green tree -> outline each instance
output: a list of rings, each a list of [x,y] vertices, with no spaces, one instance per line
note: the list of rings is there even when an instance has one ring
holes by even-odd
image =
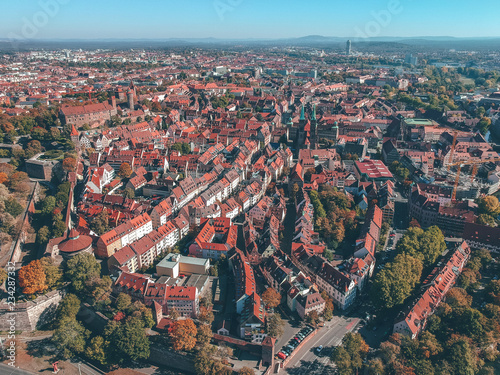
[[[116,299],[116,308],[120,311],[124,311],[129,308],[130,304],[131,306],[132,301],[131,297],[127,294],[123,293],[120,293]]]
[[[477,223],[479,224],[494,227],[496,226],[496,223],[494,217],[490,215],[486,214],[481,214],[478,216]]]
[[[41,258],[41,263],[43,267],[46,278],[46,282],[48,289],[52,289],[57,286],[58,286],[62,279],[63,275],[62,269],[58,266],[53,263],[52,259],[48,257]]]
[[[94,277],[98,277],[101,271],[101,267],[92,254],[84,253],[76,255],[68,261],[66,265],[65,276],[66,279],[71,282],[72,287],[77,293],[81,293],[85,292],[86,284],[87,281]]]
[[[78,322],[74,319],[67,317],[58,322],[59,326],[54,332],[52,339],[60,353],[65,358],[69,358],[79,353],[84,352],[86,341],[90,333]]]
[[[453,367],[456,375],[472,375],[476,373],[477,366],[476,362],[476,358],[472,348],[471,348],[467,339],[465,338],[460,338],[456,340],[453,340],[448,344],[446,352],[449,362]]]
[[[477,126],[481,134],[483,134],[483,135],[487,133],[492,123],[491,119],[490,119],[486,117],[482,117]]]
[[[92,360],[97,362],[103,365],[108,365],[108,360],[107,349],[109,345],[109,342],[105,341],[102,336],[94,336],[91,340],[85,351],[86,356]]]
[[[81,302],[77,296],[73,294],[67,294],[59,304],[56,313],[56,318],[57,316],[56,322],[59,326],[62,321],[66,318],[72,320],[76,320],[76,316],[80,308]]]
[[[284,329],[285,323],[282,319],[280,315],[275,313],[268,316],[267,323],[267,331],[268,335],[274,338],[277,338],[284,334]]]
[[[56,238],[62,237],[66,231],[66,225],[64,221],[60,219],[56,219],[53,223],[52,232],[52,236]]]
[[[101,235],[109,231],[110,227],[109,226],[109,217],[108,213],[106,209],[104,209],[91,221],[89,226],[91,230],[99,235]]]
[[[342,346],[334,347],[330,360],[334,362],[337,368],[340,375],[353,375],[351,360],[350,356],[346,349]]]
[[[213,336],[213,334],[211,328],[208,324],[201,324],[198,328],[196,337],[197,343],[201,345],[202,346],[209,344]]]
[[[48,227],[49,226],[42,226],[38,231],[36,235],[36,240],[37,244],[42,245],[47,243],[50,237],[50,231]]]
[[[395,306],[401,305],[411,294],[419,281],[421,276],[423,267],[421,261],[405,253],[396,256],[393,262],[387,264],[385,268],[378,273],[375,278],[373,284],[373,300],[375,305],[380,309],[389,309]]]
[[[182,155],[185,155],[190,153],[191,151],[190,147],[188,143],[182,143],[178,142],[180,143],[175,143],[171,146],[171,150],[179,151]]]
[[[294,183],[292,186],[290,194],[291,198],[294,199],[296,198],[296,196],[300,189],[297,183]]]
[[[23,212],[24,208],[14,197],[9,197],[8,199],[4,201],[5,209],[5,211],[12,215],[15,218]]]
[[[148,358],[150,353],[150,344],[145,332],[143,321],[139,318],[135,317],[131,317],[124,323],[110,324],[105,331],[105,339],[109,340],[110,346],[115,350],[113,350],[118,362],[122,362],[126,360],[131,360],[135,361]]]
[[[410,228],[398,242],[396,246],[397,253],[404,253],[422,261],[425,268],[426,267],[433,265],[437,259],[443,252],[447,248],[444,240],[444,236],[441,231],[437,226],[432,226],[425,231],[417,227]]]
[[[123,192],[123,196],[127,198],[132,199],[135,197],[135,191],[131,188],[125,188]]]

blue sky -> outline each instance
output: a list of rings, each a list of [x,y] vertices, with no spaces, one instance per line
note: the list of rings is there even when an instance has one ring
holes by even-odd
[[[500,23],[498,19],[498,0],[484,0],[474,3],[463,0],[308,0],[141,0],[19,0],[2,2],[2,11],[0,15],[0,37],[57,38],[195,38],[205,37],[226,38],[279,38],[318,35],[346,37],[369,36],[451,36],[462,37],[493,36],[500,37]]]

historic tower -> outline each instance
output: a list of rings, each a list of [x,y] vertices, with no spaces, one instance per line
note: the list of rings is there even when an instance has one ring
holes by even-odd
[[[311,117],[311,122],[310,129],[311,127],[310,137],[311,149],[317,149],[319,141],[318,137],[317,126],[316,109],[316,105],[313,105],[313,109]]]

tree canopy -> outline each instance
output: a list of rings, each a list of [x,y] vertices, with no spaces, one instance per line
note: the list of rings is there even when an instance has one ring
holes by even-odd
[[[86,282],[94,277],[98,277],[100,275],[101,267],[100,265],[92,254],[85,253],[79,253],[68,261],[66,265],[65,276],[66,279],[71,282],[72,288],[78,293],[85,292]]]
[[[446,249],[446,244],[444,240],[444,236],[441,231],[437,226],[433,226],[424,231],[420,228],[410,228],[398,242],[396,246],[397,253],[405,253],[421,261],[424,267],[428,267],[433,265]]]
[[[268,316],[267,323],[267,331],[268,335],[274,338],[277,338],[284,334],[284,330],[285,322],[284,322],[279,314],[275,313]]]
[[[23,267],[19,271],[19,284],[23,289],[23,293],[28,294],[33,294],[45,291],[48,287],[46,283],[46,276],[44,270],[43,263],[39,260],[34,260],[27,265]]]
[[[423,268],[421,261],[405,253],[396,256],[393,262],[388,263],[385,268],[380,271],[374,279],[372,288],[373,292],[372,295],[374,303],[379,309],[389,309],[395,306],[401,305],[412,293],[415,287],[420,280]]]
[[[272,309],[277,307],[281,302],[281,296],[275,289],[271,288],[267,288],[262,295],[262,299],[267,307],[272,308]]]
[[[191,319],[186,319],[184,320],[179,320],[174,323],[170,337],[174,350],[178,351],[181,350],[191,350],[195,347],[196,343],[197,329],[194,323]]]

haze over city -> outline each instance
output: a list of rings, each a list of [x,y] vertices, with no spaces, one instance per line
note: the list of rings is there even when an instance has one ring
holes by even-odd
[[[25,21],[44,24],[33,37],[37,39],[65,39],[144,38],[149,39],[172,38],[268,39],[299,37],[314,35],[346,37],[356,37],[359,29],[363,30],[368,23],[375,21],[382,26],[376,36],[408,37],[431,36],[476,37],[500,37],[500,27],[495,9],[499,4],[493,0],[482,1],[476,5],[464,0],[452,1],[430,1],[391,0],[377,1],[364,0],[358,1],[339,1],[319,0],[307,2],[297,0],[287,1],[239,0],[195,0],[173,1],[156,0],[145,2],[131,0],[115,1],[26,0],[21,2],[10,1],[2,4],[3,17],[0,26],[0,37],[8,38],[11,33],[20,34]],[[46,12],[49,19],[46,23],[38,12]]]

